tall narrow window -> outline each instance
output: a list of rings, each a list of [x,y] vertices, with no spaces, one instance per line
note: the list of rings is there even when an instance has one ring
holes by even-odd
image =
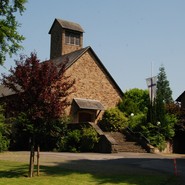
[[[76,33],[68,32],[66,32],[65,37],[65,43],[71,45],[80,45],[80,34]]]
[[[77,36],[76,39],[76,45],[80,45],[80,36]]]

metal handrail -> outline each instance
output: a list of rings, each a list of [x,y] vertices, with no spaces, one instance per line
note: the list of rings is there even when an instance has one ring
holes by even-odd
[[[150,140],[144,136],[141,132],[134,132],[130,127],[126,127],[127,130],[131,133],[138,138],[138,135],[140,139],[141,138],[145,140],[145,142],[149,144],[150,142]]]

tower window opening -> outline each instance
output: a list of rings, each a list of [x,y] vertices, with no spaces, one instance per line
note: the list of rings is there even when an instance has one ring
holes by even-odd
[[[78,45],[79,47],[80,43],[80,34],[68,32],[65,34],[65,43],[71,45]]]

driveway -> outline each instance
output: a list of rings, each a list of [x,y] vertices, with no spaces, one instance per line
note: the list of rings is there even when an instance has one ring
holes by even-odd
[[[40,152],[40,164],[50,166],[59,166],[68,169],[82,171],[97,173],[99,172],[109,174],[115,173],[120,174],[126,173],[130,174],[138,174],[165,173],[174,174],[174,159],[176,160],[177,168],[178,175],[182,177],[182,178],[185,183],[185,155],[171,154],[161,154],[139,153],[116,153],[110,154],[88,153],[68,153],[46,152]],[[4,153],[0,153],[0,160],[4,160],[24,162],[29,162],[29,152],[6,152]]]

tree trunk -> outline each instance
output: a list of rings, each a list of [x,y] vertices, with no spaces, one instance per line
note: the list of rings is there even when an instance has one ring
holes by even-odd
[[[31,146],[30,154],[30,158],[29,171],[29,175],[27,176],[32,177],[34,176],[34,145]]]
[[[40,147],[38,145],[37,150],[37,176],[41,175],[40,174],[40,159],[39,161],[40,157]]]

